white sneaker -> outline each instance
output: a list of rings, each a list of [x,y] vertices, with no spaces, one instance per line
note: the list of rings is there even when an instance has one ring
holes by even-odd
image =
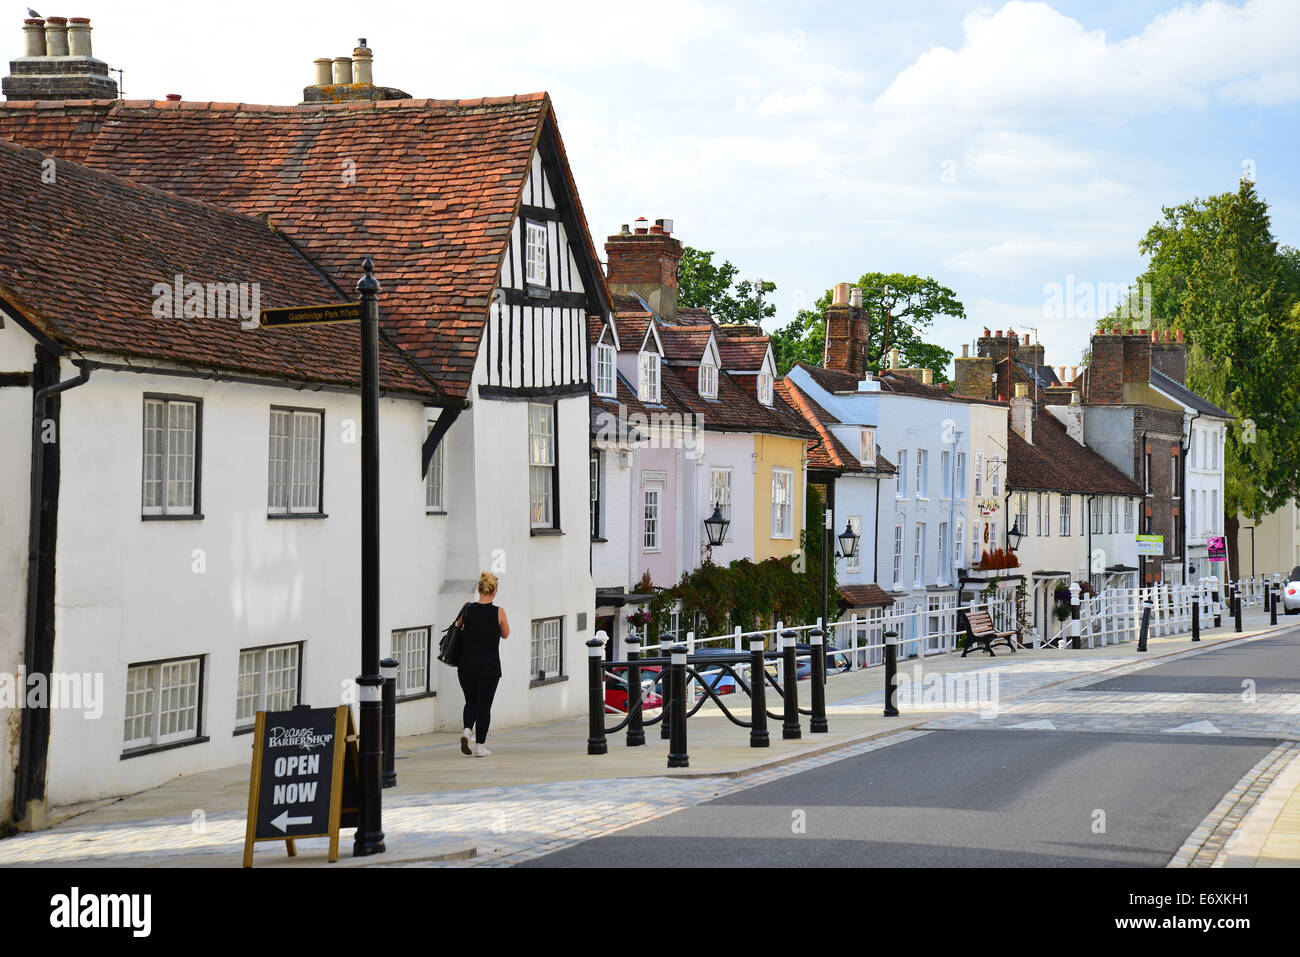
[[[487,749],[483,744],[478,744],[474,753],[476,757],[485,757],[490,756],[492,752]]]
[[[473,731],[469,728],[464,728],[460,740],[460,747],[463,754],[468,756],[473,754],[470,744],[473,739]]]

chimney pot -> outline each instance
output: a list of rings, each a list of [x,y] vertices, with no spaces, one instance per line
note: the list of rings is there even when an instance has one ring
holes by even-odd
[[[640,235],[648,234],[648,222],[645,217],[638,217],[634,223],[634,233]]]
[[[1073,364],[1070,368],[1070,378],[1072,382],[1077,378],[1077,374],[1078,366]]]
[[[962,344],[962,351],[961,358],[965,359],[969,357],[969,344]]]
[[[619,235],[624,236],[628,236],[632,235],[631,231],[628,224],[622,224]]]
[[[923,384],[929,385],[933,385],[933,370],[925,367],[921,372],[921,380]]]
[[[899,369],[899,350],[896,348],[890,348],[889,353],[890,369]]]
[[[330,85],[332,82],[332,60],[329,58],[316,58],[314,64],[316,73],[315,86],[321,86]]]
[[[656,220],[656,224],[661,230],[663,234],[670,235],[674,227],[674,223],[672,219],[662,218]]]
[[[91,30],[89,18],[74,17],[69,19],[68,33],[69,51],[71,56],[92,57]]]
[[[335,85],[351,85],[353,81],[352,76],[352,59],[349,57],[337,57],[332,60],[333,68],[333,80]]]
[[[48,17],[45,22],[46,50],[48,56],[69,56],[67,28],[67,19],[63,17]]]
[[[836,283],[833,289],[833,295],[832,304],[838,306],[847,305],[849,294],[849,283],[845,282]]]
[[[983,336],[986,338],[991,336],[991,332],[988,327],[984,327],[983,332]]]
[[[1028,388],[1027,383],[1021,382],[1017,382],[1015,385],[1015,398],[1023,398],[1027,396],[1027,390]]]
[[[373,75],[372,68],[373,58],[372,51],[366,48],[362,38],[358,47],[353,49],[353,60],[354,82],[358,84],[373,85]]]
[[[46,56],[46,46],[44,26],[45,20],[37,18],[24,19],[25,56],[29,57]]]
[[[1029,344],[1030,337],[1028,333],[1023,334],[1023,345],[1028,346]]]
[[[1183,331],[1180,329],[1175,331],[1176,342],[1181,344],[1184,340],[1184,336]]]
[[[1003,336],[1003,330],[1000,329],[996,331],[996,337],[998,338],[1002,338]]]
[[[1112,327],[1112,334],[1117,335],[1122,335],[1121,329],[1118,325]]]
[[[1070,405],[1079,405],[1081,400],[1080,391],[1076,389],[1071,391]]]
[[[182,94],[170,93],[166,95],[166,100],[172,102],[180,102],[182,99]]]
[[[862,308],[862,291],[860,287],[854,286],[850,288],[849,301],[850,306],[857,308]]]

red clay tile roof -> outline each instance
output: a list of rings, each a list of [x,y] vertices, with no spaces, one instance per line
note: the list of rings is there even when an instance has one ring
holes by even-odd
[[[1131,495],[1143,495],[1142,486],[1126,476],[1101,455],[1070,438],[1065,426],[1054,416],[1040,407],[1034,417],[1032,433],[1034,441],[1031,446],[1009,424],[1007,434],[1008,471],[1006,485],[1007,489]]]
[[[726,372],[719,372],[717,400],[708,400],[699,396],[694,376],[683,376],[680,369],[664,365],[661,370],[661,397],[667,410],[700,415],[705,430],[763,433],[807,439],[816,438],[816,433],[779,395],[775,395],[772,408],[764,406],[751,396]]]
[[[877,584],[871,583],[859,585],[844,585],[838,586],[837,590],[846,608],[885,606],[892,605],[896,600]]]
[[[640,315],[619,313],[616,319],[618,333],[621,346],[624,351],[632,351],[639,350],[646,339],[649,325],[651,321],[651,315],[647,313]]]
[[[363,255],[374,254],[386,331],[454,396],[467,393],[489,306],[536,146],[549,130],[573,199],[581,235],[570,237],[575,246],[593,249],[546,93],[510,97],[454,101],[412,100],[271,106],[224,103],[127,101],[108,105],[105,117],[87,118],[86,111],[100,108],[88,101],[43,104],[11,101],[0,105],[0,135],[172,192],[269,219],[345,289],[354,287]],[[603,310],[606,291],[593,250],[591,260],[599,289],[589,291]]]
[[[706,350],[708,341],[712,330],[711,326],[670,326],[663,326],[660,330],[665,352],[665,358],[670,361],[687,363],[698,365]]]
[[[46,155],[0,139],[0,221],[5,229],[0,247],[0,295],[42,334],[75,350],[160,359],[221,370],[261,374],[292,381],[360,386],[359,342],[356,324],[346,324],[284,329],[243,329],[237,311],[225,318],[155,316],[155,284],[172,286],[178,273],[185,283],[257,283],[261,308],[354,301],[265,222],[132,183],[67,162],[57,162],[54,185],[41,181]],[[380,350],[382,387],[445,402],[440,390],[387,342]]]
[[[718,337],[718,344],[723,367],[730,371],[745,372],[756,372],[761,369],[764,358],[767,353],[770,340],[766,335],[750,336],[723,335]]]

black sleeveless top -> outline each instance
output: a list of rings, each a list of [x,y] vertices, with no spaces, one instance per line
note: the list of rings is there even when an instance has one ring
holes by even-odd
[[[501,669],[499,656],[500,628],[498,617],[498,607],[493,603],[482,603],[474,601],[465,609],[463,642],[464,648],[461,658],[461,666],[493,671],[500,675]]]

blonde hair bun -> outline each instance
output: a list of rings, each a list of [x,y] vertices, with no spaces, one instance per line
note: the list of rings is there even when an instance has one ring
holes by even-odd
[[[496,576],[489,572],[481,572],[478,582],[477,589],[480,594],[486,596],[494,596],[498,589],[498,580]]]

